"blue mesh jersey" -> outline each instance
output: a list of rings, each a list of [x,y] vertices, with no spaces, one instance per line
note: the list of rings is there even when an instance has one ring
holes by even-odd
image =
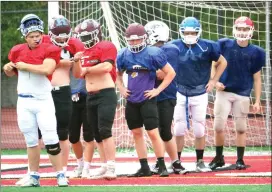
[[[160,47],[164,52],[167,58],[168,63],[172,66],[175,71],[177,70],[177,66],[178,58],[180,52],[178,47],[176,45],[172,44],[164,44],[164,45]],[[174,79],[169,85],[169,86],[162,91],[157,97],[157,101],[162,101],[168,99],[176,99],[177,88],[176,83],[176,79]],[[162,81],[157,80],[156,83],[156,87],[158,87]]]
[[[208,40],[204,39],[200,39],[197,43],[189,47],[179,39],[168,43],[175,44],[180,50],[180,55],[179,53],[177,72],[176,70],[177,86],[178,92],[186,96],[195,96],[200,95],[206,93],[206,89],[205,87],[210,79],[210,75],[211,71],[212,61],[218,61],[221,54],[218,45],[213,41]]]
[[[250,44],[246,47],[240,47],[237,43],[237,41],[233,39],[224,38],[217,41],[222,54],[226,59],[228,64],[226,68],[219,81],[224,84],[226,88],[224,91],[231,92],[244,96],[250,96],[251,91],[253,87],[253,76],[256,72],[260,71],[265,64],[265,51],[261,47],[254,45]]]
[[[81,78],[75,78],[72,73],[72,71],[70,71],[70,81],[71,93],[72,95],[78,93],[82,93],[80,94],[86,95],[87,93],[85,79]]]
[[[157,47],[147,47],[139,53],[134,53],[130,52],[127,48],[123,48],[123,49],[119,51],[117,58],[117,66],[119,71],[126,71],[128,75],[128,88],[131,92],[127,100],[133,103],[139,103],[147,99],[144,96],[144,91],[153,89],[155,87],[156,73],[157,70],[163,68],[167,63],[167,58],[164,53],[163,50]]]

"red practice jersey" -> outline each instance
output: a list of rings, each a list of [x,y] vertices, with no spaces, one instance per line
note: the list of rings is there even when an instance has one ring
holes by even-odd
[[[53,59],[57,62],[55,63],[58,64],[60,60],[60,56],[61,50],[60,48],[54,45],[46,43],[42,43],[37,47],[34,49],[30,49],[28,45],[26,43],[24,44],[20,44],[13,47],[10,51],[8,57],[9,60],[14,63],[20,62],[24,62],[29,64],[40,65],[44,63],[42,62],[46,59]],[[53,75],[49,75],[48,78],[50,81]]]
[[[81,61],[82,67],[88,67],[101,63],[108,61],[112,63],[113,63],[113,67],[110,73],[112,78],[115,83],[116,79],[116,75],[117,77],[116,70],[116,63],[115,65],[117,54],[117,50],[115,46],[112,42],[106,41],[101,41],[91,48],[89,49],[85,49],[83,58]]]

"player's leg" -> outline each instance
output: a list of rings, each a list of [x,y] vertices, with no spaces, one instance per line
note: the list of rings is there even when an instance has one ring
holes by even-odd
[[[237,150],[237,154],[236,169],[246,169],[246,167],[243,159],[244,155],[245,148],[246,144],[246,134],[247,120],[247,116],[249,112],[249,110],[250,102],[249,97],[243,96],[235,95],[236,99],[233,104],[233,112],[235,124],[237,135],[236,142]]]
[[[193,130],[195,138],[195,145],[197,162],[196,165],[196,170],[202,172],[206,172],[211,170],[205,166],[203,159],[205,144],[205,135],[206,117],[206,113],[208,102],[208,94],[206,93],[201,95],[192,97],[189,98],[189,103],[191,107],[192,123]]]
[[[64,86],[57,90],[53,90],[52,93],[56,111],[57,127],[57,131],[59,138],[61,150],[62,158],[63,169],[66,173],[67,167],[70,149],[68,137],[68,127],[69,123],[72,113],[72,108],[71,91],[70,86]]]
[[[40,186],[39,179],[39,175],[38,171],[39,167],[39,163],[40,151],[38,145],[38,127],[35,114],[33,110],[35,107],[35,99],[29,98],[20,98],[19,96],[17,103],[17,117],[18,125],[20,130],[24,135],[27,147],[28,161],[29,169],[29,173],[24,177],[17,182],[16,185],[21,186]]]
[[[55,108],[53,100],[51,96],[47,99],[41,100],[39,104],[39,110],[36,115],[38,125],[41,131],[43,140],[52,165],[57,173],[57,182],[60,187],[68,186],[68,181],[65,176],[65,174],[63,170],[60,143],[59,145],[59,140],[56,128],[57,126],[56,118],[55,113]]]
[[[175,137],[177,147],[178,157],[179,161],[184,145],[184,137],[186,133],[187,129],[189,125],[189,109],[188,98],[187,98],[179,93],[178,91],[177,94],[177,102],[174,111],[174,129],[173,129]]]
[[[209,163],[209,167],[213,170],[217,168],[217,167],[221,167],[225,165],[224,156],[223,156],[224,136],[224,129],[227,122],[227,119],[229,114],[231,110],[232,104],[230,100],[232,96],[232,93],[230,93],[222,91],[217,91],[214,106],[214,123],[213,127],[215,132],[215,137],[216,155],[214,159]]]
[[[143,124],[143,122],[140,111],[141,104],[133,103],[131,103],[127,101],[125,111],[125,116],[127,123],[128,127],[131,131],[133,135],[133,138],[135,143],[135,147],[140,164],[140,168],[136,173],[128,175],[128,177],[144,177],[151,176],[152,174],[149,167],[147,157],[147,148],[144,137],[144,129],[142,128]]]
[[[162,139],[161,139],[158,127],[159,125],[158,114],[157,103],[155,98],[152,99],[148,100],[147,100],[142,104],[141,109],[140,109],[143,120],[144,125],[148,135],[152,143],[153,149],[156,156],[159,167],[158,173],[159,173],[161,177],[165,177],[169,175],[166,168],[164,159],[165,147]]]
[[[171,160],[171,164],[175,174],[183,173],[182,174],[186,172],[184,167],[181,164],[181,163],[178,158],[177,149],[176,143],[174,138],[172,135],[171,127],[173,119],[174,111],[174,109],[176,105],[176,100],[174,99],[169,99],[158,102],[157,103],[159,119],[159,127],[160,135],[164,143],[166,152],[167,152]],[[156,164],[156,170],[158,170],[158,164]]]
[[[83,123],[83,138],[85,142],[84,152],[83,154],[84,164],[82,174],[82,178],[90,177],[89,176],[89,171],[93,157],[94,151],[94,132],[91,128],[88,122],[87,117],[86,104],[86,100],[85,98],[85,103],[84,110],[82,110],[81,116]]]
[[[86,103],[86,99],[82,101],[80,97],[79,101],[75,102],[73,102],[72,114],[68,128],[69,132],[69,140],[72,146],[72,148],[76,157],[78,166],[76,167],[70,177],[72,178],[79,177],[81,176],[84,164],[83,155],[83,148],[82,144],[80,140],[80,134],[82,122],[82,110],[84,110]]]
[[[105,179],[114,179],[118,176],[116,176],[115,167],[115,156],[116,150],[115,143],[114,139],[112,135],[112,128],[114,121],[117,104],[117,96],[114,88],[108,88],[110,89],[106,89],[100,90],[100,94],[99,92],[98,95],[100,101],[98,107],[98,127],[100,138],[102,139],[103,145],[104,150],[107,162],[107,171],[104,176]]]

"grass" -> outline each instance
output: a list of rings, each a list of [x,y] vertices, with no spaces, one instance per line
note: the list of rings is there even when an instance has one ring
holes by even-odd
[[[85,186],[87,187],[75,186],[66,188],[50,187],[29,188],[9,187],[2,187],[1,192],[148,192],[152,191],[161,192],[214,192],[271,192],[271,185],[230,185],[232,186],[224,185],[212,185],[208,186],[153,186]]]

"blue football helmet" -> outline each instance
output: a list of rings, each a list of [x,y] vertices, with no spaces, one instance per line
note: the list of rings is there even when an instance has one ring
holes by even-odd
[[[27,14],[22,18],[20,26],[18,29],[18,31],[19,29],[24,37],[25,37],[30,33],[36,31],[38,31],[42,33],[44,32],[43,22],[37,15],[33,14]]]
[[[181,36],[181,39],[184,43],[189,44],[196,44],[200,37],[202,32],[201,25],[199,21],[194,17],[186,17],[181,23],[179,27],[179,31]],[[192,35],[184,35],[184,32],[196,32],[197,34],[196,36]]]

